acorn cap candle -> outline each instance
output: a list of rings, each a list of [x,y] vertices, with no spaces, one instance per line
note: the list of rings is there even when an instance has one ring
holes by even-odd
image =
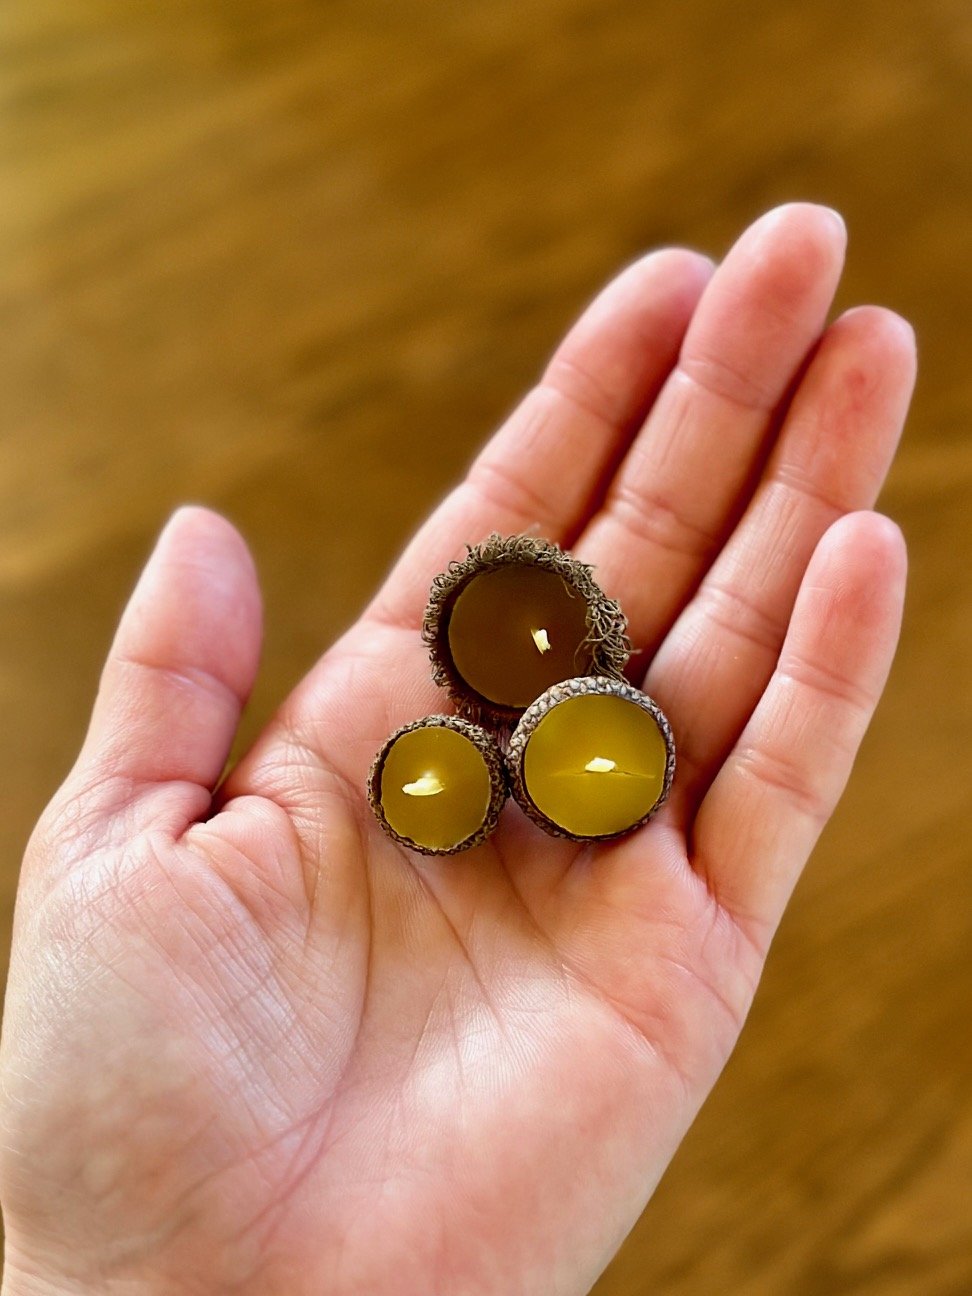
[[[670,724],[655,702],[625,681],[602,677],[569,679],[550,688],[527,709],[512,736],[507,757],[513,795],[526,814],[550,835],[580,840],[601,840],[619,836],[636,828],[658,810],[668,796],[674,772],[675,752]]]
[[[492,535],[434,580],[423,626],[423,639],[429,645],[435,683],[447,688],[461,715],[502,727],[512,725],[537,696],[559,680],[586,674],[620,676],[630,652],[625,619],[618,603],[608,598],[593,579],[592,568],[573,559],[556,545],[536,537]]]
[[[507,795],[503,761],[496,741],[484,730],[457,717],[434,715],[406,724],[389,737],[376,756],[369,776],[368,799],[382,827],[395,841],[427,855],[451,854],[479,844],[493,832]]]

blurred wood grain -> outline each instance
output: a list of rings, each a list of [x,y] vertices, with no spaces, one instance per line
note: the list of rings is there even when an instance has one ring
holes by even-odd
[[[204,500],[231,515],[253,544],[266,589],[268,645],[244,738],[359,607],[411,530],[534,375],[567,322],[601,281],[647,246],[678,240],[718,252],[762,208],[793,196],[825,200],[846,212],[852,242],[841,306],[874,299],[906,312],[918,326],[923,371],[913,419],[883,504],[906,528],[914,571],[902,652],[852,785],[786,917],[743,1042],[638,1227],[597,1287],[598,1296],[957,1295],[972,1291],[972,888],[969,877],[972,818],[972,579],[972,325],[972,14],[965,0],[660,4],[655,0],[395,0],[86,0],[5,0],[0,17],[0,692],[3,714],[0,892],[6,941],[20,856],[32,822],[73,758],[116,615],[155,533],[176,502]]]

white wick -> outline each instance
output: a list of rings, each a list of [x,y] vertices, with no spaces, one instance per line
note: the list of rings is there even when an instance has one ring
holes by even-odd
[[[433,796],[445,790],[443,784],[436,775],[426,774],[415,781],[403,785],[402,790],[404,794],[411,796]]]
[[[551,646],[547,632],[544,628],[531,630],[531,634],[537,648],[541,654],[545,653],[551,650]]]

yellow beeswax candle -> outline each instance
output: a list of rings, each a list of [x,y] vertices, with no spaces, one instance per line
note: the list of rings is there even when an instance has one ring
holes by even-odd
[[[514,792],[524,809],[548,831],[580,839],[612,837],[630,830],[654,812],[666,797],[674,766],[674,749],[667,721],[652,701],[623,681],[594,677],[567,681],[551,689],[526,712],[511,741],[509,757],[514,777]]]
[[[450,853],[481,841],[490,831],[506,794],[499,753],[492,738],[479,728],[452,717],[432,716],[397,731],[384,745],[373,766],[370,787],[372,805],[381,823],[396,839],[425,853]]]

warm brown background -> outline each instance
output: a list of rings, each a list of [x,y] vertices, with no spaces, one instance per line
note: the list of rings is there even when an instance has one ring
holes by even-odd
[[[823,1293],[941,1296],[972,1293],[972,948],[970,674],[972,170],[972,14],[967,0],[798,0],[732,4],[706,0],[236,0],[5,0],[0,7],[0,699],[4,721],[0,863],[4,944],[24,836],[75,751],[113,621],[155,531],[178,500],[204,500],[228,512],[252,541],[269,605],[265,666],[247,732],[358,608],[411,529],[531,378],[562,328],[603,278],[648,245],[681,240],[718,252],[763,207],[791,196],[825,199],[846,211],[852,246],[842,305],[873,299],[903,310],[918,324],[923,370],[914,418],[884,503],[909,533],[915,568],[903,650],[852,787],[787,916],[743,1043],[635,1233],[597,1289],[599,1296],[816,1296]]]

